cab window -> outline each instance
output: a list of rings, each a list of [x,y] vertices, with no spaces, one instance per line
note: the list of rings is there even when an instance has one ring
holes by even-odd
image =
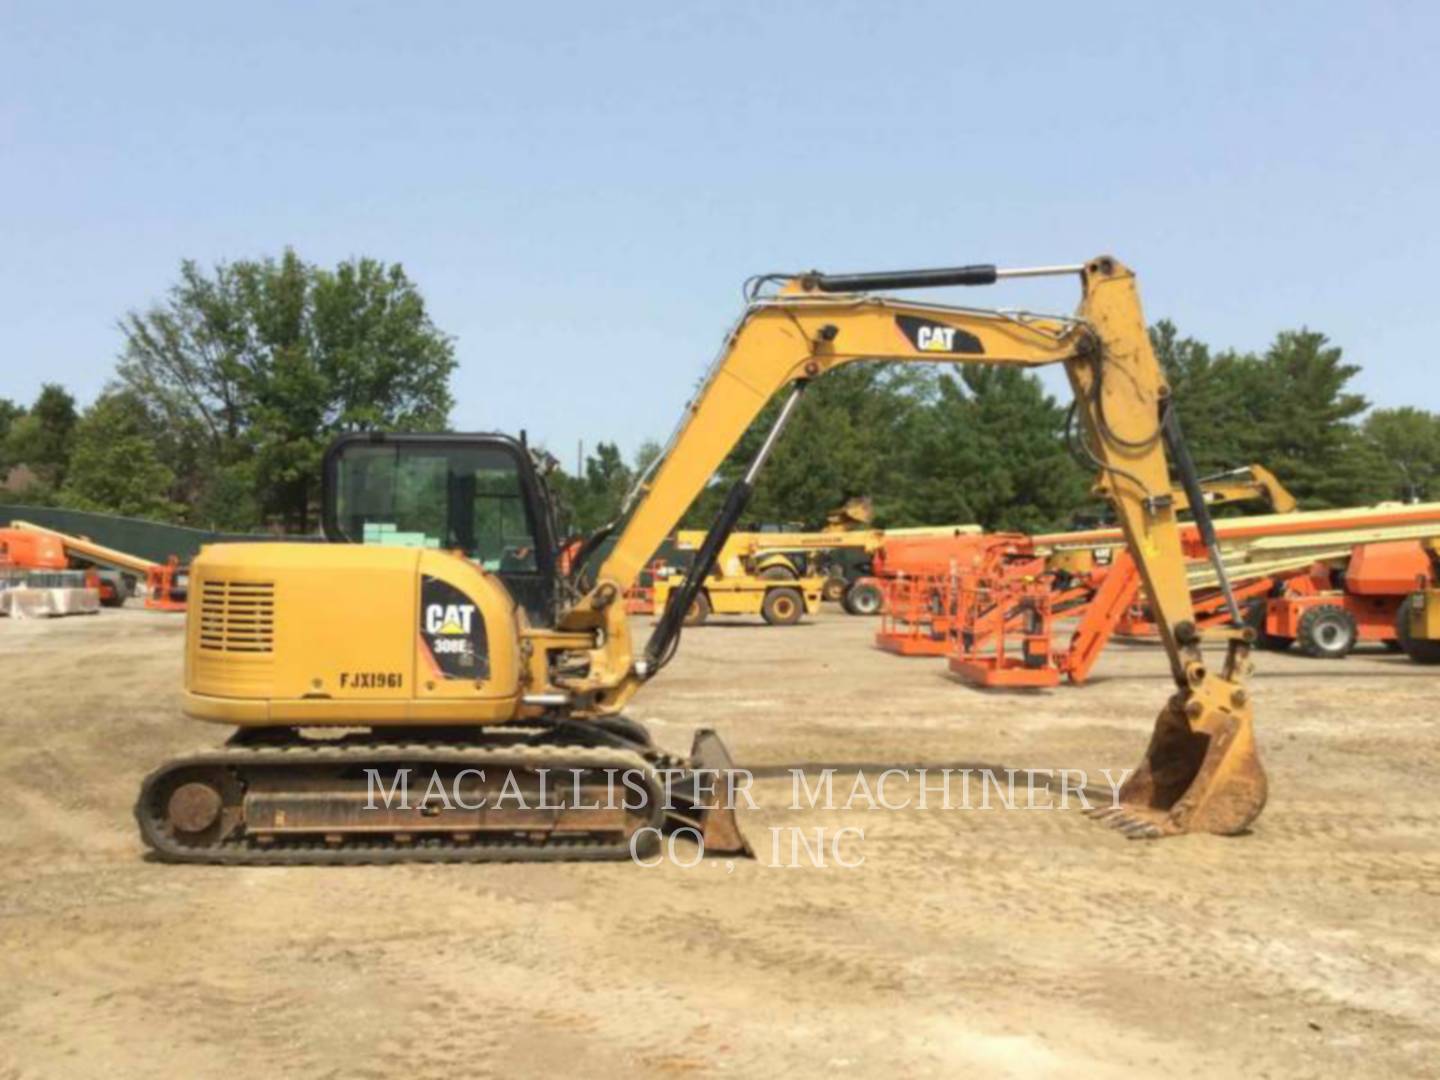
[[[393,443],[346,446],[337,466],[334,521],[342,535],[333,539],[370,544],[458,550],[487,570],[498,573],[532,573],[539,570],[535,531],[515,455],[503,449]]]

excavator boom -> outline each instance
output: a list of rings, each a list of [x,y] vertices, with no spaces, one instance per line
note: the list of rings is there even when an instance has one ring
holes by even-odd
[[[836,277],[815,273],[786,279],[774,295],[754,298],[732,331],[656,468],[642,479],[598,568],[581,568],[588,589],[561,615],[560,626],[570,632],[605,630],[582,675],[565,682],[567,692],[598,712],[616,711],[674,654],[684,613],[745,507],[760,468],[809,382],[844,364],[863,361],[1036,366],[1062,364],[1075,392],[1084,450],[1099,471],[1097,490],[1109,498],[1155,611],[1177,690],[1159,716],[1147,753],[1124,790],[1115,822],[1138,836],[1187,831],[1240,832],[1261,812],[1266,796],[1266,779],[1256,753],[1247,691],[1248,642],[1241,631],[1228,639],[1226,660],[1218,673],[1205,664],[1192,611],[1169,474],[1173,456],[1203,535],[1214,534],[1145,325],[1133,273],[1111,257],[1100,257],[1080,266],[1008,272],[989,267]],[[633,652],[621,604],[615,603],[772,397],[788,387],[790,392],[746,475],[731,489],[681,589],[674,594],[643,653]],[[989,284],[1003,277],[1071,273],[1082,283],[1076,316],[1065,318],[929,304],[859,292],[864,289]]]

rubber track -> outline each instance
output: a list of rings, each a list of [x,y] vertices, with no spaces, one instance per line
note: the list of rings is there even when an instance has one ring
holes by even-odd
[[[664,754],[642,754],[620,749],[557,745],[457,746],[452,743],[353,743],[305,743],[282,746],[233,746],[194,753],[168,761],[144,778],[134,812],[144,841],[160,861],[234,866],[337,865],[366,865],[412,863],[627,861],[632,857],[629,841],[617,843],[579,838],[548,840],[541,844],[484,838],[461,843],[445,838],[427,838],[403,844],[381,839],[348,842],[338,848],[318,840],[280,841],[262,845],[247,837],[227,839],[207,847],[183,845],[169,835],[154,807],[155,786],[173,771],[193,767],[230,768],[321,765],[426,761],[439,764],[544,766],[548,761],[559,767],[585,766],[644,769],[652,775],[651,826],[659,829],[664,817],[663,796],[652,772],[658,762],[675,760]]]

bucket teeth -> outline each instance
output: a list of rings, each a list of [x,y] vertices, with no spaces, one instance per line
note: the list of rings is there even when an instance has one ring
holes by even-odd
[[[1131,819],[1124,824],[1117,826],[1129,839],[1155,839],[1164,835],[1161,829],[1153,823],[1140,820]]]
[[[1086,811],[1087,815],[1097,822],[1117,830],[1130,839],[1155,839],[1166,835],[1166,831],[1154,821],[1128,810],[1122,806],[1107,806]]]

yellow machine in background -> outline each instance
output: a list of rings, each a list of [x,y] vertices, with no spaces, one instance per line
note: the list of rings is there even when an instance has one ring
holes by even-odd
[[[714,777],[729,775],[730,760],[713,732],[700,731],[688,759],[660,750],[623,709],[675,655],[684,617],[750,498],[757,475],[809,382],[844,364],[862,361],[1066,367],[1089,455],[1146,585],[1174,684],[1111,821],[1133,836],[1243,832],[1262,811],[1267,783],[1256,753],[1247,689],[1249,631],[1226,632],[1226,655],[1209,664],[1194,622],[1168,471],[1173,460],[1207,541],[1214,535],[1148,333],[1132,272],[1110,257],[1079,265],[1018,270],[981,266],[877,275],[762,275],[667,449],[635,488],[618,521],[589,538],[561,573],[550,494],[526,447],[504,436],[349,436],[330,447],[324,464],[324,520],[329,544],[210,545],[192,564],[186,639],[186,714],[238,730],[224,747],[168,761],[144,780],[136,809],[142,838],[162,859],[234,864],[624,858],[655,849],[662,824],[692,823],[710,851],[745,850],[728,798],[715,796]],[[683,585],[674,591],[643,649],[633,646],[622,596],[775,392],[789,393],[746,473],[731,487]],[[1074,277],[1082,295],[1072,318],[958,307],[878,295],[881,290],[988,284],[1044,274]],[[424,790],[391,799],[412,774]]]
[[[1398,640],[1405,653],[1415,662],[1428,665],[1440,664],[1440,585],[1430,584],[1419,588],[1402,602],[1397,619]],[[1440,582],[1440,538],[1429,538],[1421,544],[1431,563],[1431,583]]]
[[[1236,502],[1264,501],[1273,513],[1284,514],[1295,512],[1299,503],[1270,470],[1259,464],[1251,465],[1201,478],[1200,483],[1206,506],[1213,507]],[[1184,512],[1189,509],[1188,499],[1182,491],[1176,491],[1177,512]]]
[[[826,529],[819,531],[735,531],[729,535],[716,556],[713,567],[686,613],[685,625],[700,625],[711,615],[762,615],[770,625],[791,625],[804,614],[816,614],[824,594],[826,576],[811,572],[810,556],[842,549],[874,551],[883,540],[883,533],[875,529],[842,527],[839,522],[869,511],[867,505],[854,500],[844,511],[831,512]],[[655,610],[664,611],[670,593],[682,585],[686,576],[685,566],[662,569],[656,580]],[[676,553],[693,555],[703,547],[706,531],[680,529],[675,534]]]
[[[1205,506],[1212,508],[1244,502],[1264,502],[1274,514],[1288,514],[1297,511],[1298,502],[1270,470],[1258,463],[1200,478],[1199,485]],[[1043,547],[1049,549],[1046,562],[1047,570],[1065,572],[1078,576],[1092,571],[1097,563],[1097,553],[1103,553],[1102,565],[1108,561],[1111,549],[1100,545],[1069,547],[1064,533],[1050,533],[1033,538]],[[1176,513],[1186,513],[1190,508],[1190,498],[1182,487],[1171,491]]]
[[[828,527],[816,532],[761,531],[732,533],[720,549],[713,568],[687,610],[685,626],[702,625],[710,615],[761,615],[770,625],[791,625],[804,614],[816,614],[822,598],[843,602],[849,584],[842,578],[811,572],[811,557],[845,551],[872,555],[884,545],[887,536],[945,536],[980,533],[979,525],[918,527],[893,530],[866,528],[841,529]],[[686,574],[682,566],[658,571],[655,581],[655,610],[663,611],[672,592],[683,584]],[[674,537],[677,552],[698,552],[708,534],[699,530],[678,530]]]
[[[794,625],[805,615],[813,615],[819,611],[825,579],[819,576],[796,577],[789,574],[778,578],[742,572],[737,575],[710,574],[706,577],[704,587],[689,604],[684,620],[684,626],[702,626],[712,615],[761,616],[767,624],[779,626]],[[668,575],[663,569],[656,573],[654,584],[654,600],[657,612],[663,612],[674,594],[684,586],[685,575],[679,571]]]
[[[855,586],[835,571],[816,566],[815,558],[849,551],[867,559],[882,548],[887,536],[936,537],[979,534],[979,525],[924,526],[895,529],[869,528],[872,515],[869,499],[855,498],[828,514],[825,527],[817,531],[760,530],[731,532],[715,557],[714,566],[687,611],[685,625],[702,625],[710,615],[761,615],[771,625],[788,625],[818,610],[821,599],[840,602],[853,614],[848,593]],[[660,568],[655,579],[655,607],[663,610],[670,594],[685,581],[686,567]],[[707,532],[681,529],[674,534],[677,553],[694,553],[702,548]]]

